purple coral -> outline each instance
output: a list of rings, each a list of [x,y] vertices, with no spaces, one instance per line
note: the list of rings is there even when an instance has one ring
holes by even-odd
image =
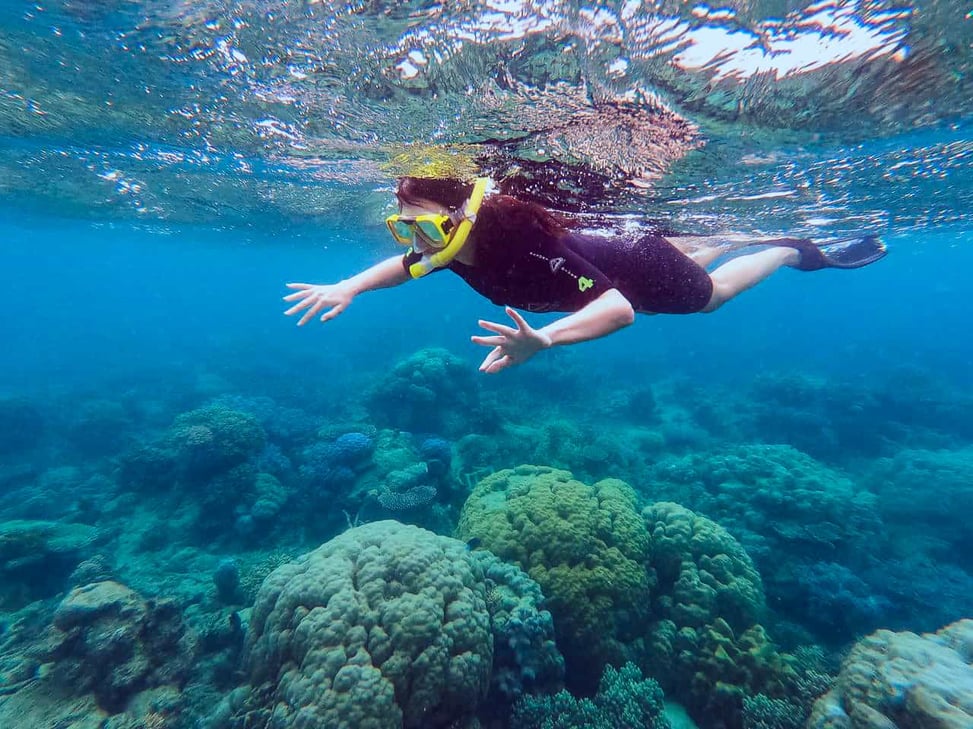
[[[429,437],[422,442],[419,448],[420,458],[426,463],[429,474],[435,476],[440,476],[448,473],[452,458],[452,449],[449,441],[438,437]]]
[[[300,472],[304,479],[316,488],[342,489],[354,483],[357,474],[369,461],[375,446],[372,438],[360,432],[350,432],[340,436],[332,442],[318,442],[304,449]]]
[[[350,432],[339,436],[331,445],[332,454],[331,458],[334,464],[354,467],[359,465],[370,457],[374,449],[374,442],[372,438],[365,434],[358,432]]]

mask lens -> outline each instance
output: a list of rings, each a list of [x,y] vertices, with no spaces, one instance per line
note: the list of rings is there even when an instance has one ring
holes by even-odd
[[[394,236],[401,242],[411,242],[414,236],[413,224],[401,221],[392,221],[390,225]]]
[[[420,230],[423,235],[430,243],[440,246],[446,244],[446,237],[438,224],[437,226],[437,221],[423,220],[425,221],[417,221],[416,225]]]

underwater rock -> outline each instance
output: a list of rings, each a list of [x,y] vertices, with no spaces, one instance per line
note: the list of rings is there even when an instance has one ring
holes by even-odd
[[[229,604],[237,601],[239,597],[240,575],[240,570],[238,562],[234,559],[230,558],[222,559],[213,574],[213,581],[217,589],[217,594],[220,600],[224,603]]]
[[[91,549],[100,536],[99,530],[89,525],[35,520],[18,520],[0,523],[0,606],[16,605],[30,600],[51,596],[63,588],[65,579]]]
[[[879,630],[858,642],[844,661],[834,688],[815,703],[807,729],[912,729],[918,727],[934,727],[938,729],[970,729],[973,725],[973,619],[963,619],[932,634]]]
[[[118,582],[110,581],[87,584],[71,591],[60,604],[54,613],[53,622],[54,626],[64,632],[80,627],[89,626],[103,618],[112,617],[127,621],[136,622],[144,617],[145,606],[138,594]]]
[[[100,707],[112,713],[121,711],[135,694],[145,689],[169,684],[179,686],[185,681],[195,653],[196,637],[183,624],[180,611],[174,603],[166,601],[145,601],[134,591],[118,582],[104,581],[73,589],[60,604],[55,612],[45,651],[52,664],[48,679],[61,691],[69,691],[75,694],[92,693]]]

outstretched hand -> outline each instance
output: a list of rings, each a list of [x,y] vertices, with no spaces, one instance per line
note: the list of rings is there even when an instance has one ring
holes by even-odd
[[[292,316],[307,308],[297,325],[302,326],[312,319],[323,309],[327,309],[319,319],[323,322],[329,321],[345,310],[354,297],[354,293],[343,283],[328,285],[319,285],[303,283],[286,283],[287,288],[296,289],[295,293],[282,297],[285,302],[299,302],[286,311],[285,315]]]
[[[547,335],[530,327],[520,314],[510,307],[506,307],[505,311],[516,324],[516,328],[479,319],[479,326],[495,333],[495,336],[472,336],[471,341],[476,344],[492,348],[479,367],[479,371],[491,374],[496,373],[511,366],[523,363],[539,351],[551,347],[551,340]]]

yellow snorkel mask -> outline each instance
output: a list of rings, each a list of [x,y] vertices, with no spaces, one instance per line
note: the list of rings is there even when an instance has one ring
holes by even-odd
[[[418,216],[390,215],[386,220],[387,226],[395,241],[403,245],[413,245],[417,233],[431,246],[437,248],[435,252],[410,266],[409,273],[414,278],[418,278],[447,265],[453,260],[465,244],[474,224],[486,190],[490,182],[490,178],[482,177],[476,179],[471,195],[464,204],[462,210],[451,215],[439,214],[423,214]]]

